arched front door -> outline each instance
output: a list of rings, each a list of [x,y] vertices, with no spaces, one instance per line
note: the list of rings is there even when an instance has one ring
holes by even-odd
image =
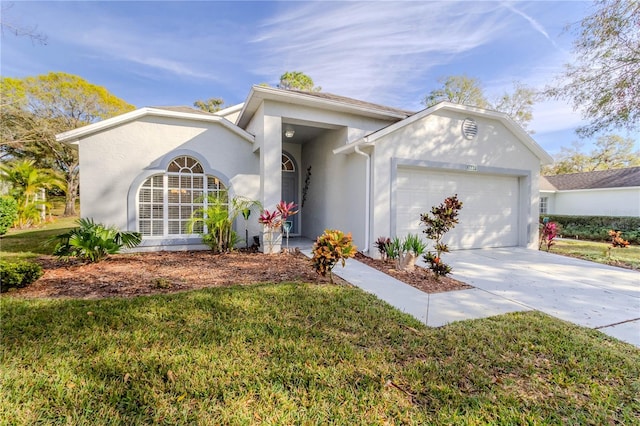
[[[298,191],[298,168],[292,156],[287,153],[283,152],[282,157],[282,188],[281,192],[282,200],[288,202],[294,202],[299,208]],[[292,227],[289,234],[299,234],[299,213],[288,219],[288,220],[292,221]]]

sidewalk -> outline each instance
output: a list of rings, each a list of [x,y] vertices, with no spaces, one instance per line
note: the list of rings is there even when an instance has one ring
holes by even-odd
[[[483,318],[510,312],[531,310],[525,306],[476,288],[442,293],[428,294],[371,267],[352,259],[348,259],[344,268],[337,266],[333,269],[333,273],[350,283],[378,297],[401,311],[409,314],[428,326],[439,327],[455,321]],[[310,249],[301,249],[305,255],[311,257]]]
[[[337,267],[332,272],[350,283],[374,295],[400,310],[413,316],[428,326],[437,327],[456,321],[462,320],[483,318],[515,311],[525,311],[530,309],[517,303],[476,288],[471,289],[430,294],[424,292],[360,262],[348,259],[345,268]]]
[[[353,259],[348,259],[345,267],[336,266],[333,273],[350,283],[374,295],[400,310],[411,315],[428,326],[439,327],[455,321],[484,318],[511,312],[537,310],[557,318],[582,326],[595,329],[640,348],[640,273],[610,266],[524,248],[514,247],[491,249],[462,250],[449,253],[449,262],[454,268],[453,278],[471,285],[472,289],[430,294],[425,293],[386,274]],[[312,241],[302,239],[300,247],[303,253],[310,257]]]

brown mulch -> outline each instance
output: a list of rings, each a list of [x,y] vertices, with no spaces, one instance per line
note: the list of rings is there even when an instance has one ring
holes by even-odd
[[[44,274],[41,278],[29,286],[11,293],[22,297],[45,298],[68,298],[95,299],[109,297],[132,297],[141,295],[162,294],[212,287],[220,287],[261,283],[294,282],[307,282],[328,283],[328,278],[321,277],[313,271],[309,259],[300,253],[269,255],[258,253],[237,252],[217,255],[207,251],[190,251],[188,252],[156,252],[113,255],[98,263],[65,262],[49,256],[40,257],[37,261],[43,266]],[[334,282],[341,283],[345,282],[334,276]]]
[[[43,266],[44,275],[30,286],[9,293],[17,296],[31,298],[63,298],[96,299],[110,297],[133,297],[143,295],[164,294],[204,288],[279,282],[328,283],[328,277],[321,277],[313,271],[309,259],[299,252],[268,255],[260,253],[238,252],[218,255],[207,251],[190,251],[186,252],[156,252],[113,255],[98,263],[66,262],[50,256],[42,256],[36,260]],[[431,273],[421,268],[412,274],[393,270],[393,265],[358,254],[357,259],[415,287],[430,293],[462,289],[468,286],[450,278],[442,278],[437,282]],[[341,284],[347,283],[334,274],[334,282]]]
[[[364,263],[401,281],[427,293],[437,293],[471,288],[473,287],[449,277],[441,277],[437,278],[433,272],[420,266],[416,266],[414,271],[410,272],[395,269],[395,262],[371,258],[360,253],[357,253],[355,258],[359,261]]]

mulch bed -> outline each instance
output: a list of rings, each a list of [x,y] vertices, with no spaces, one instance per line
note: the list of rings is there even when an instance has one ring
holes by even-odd
[[[360,253],[357,253],[355,259],[366,264],[399,280],[423,291],[427,293],[435,293],[459,290],[468,289],[473,287],[449,277],[441,277],[437,278],[433,272],[420,266],[416,266],[414,271],[410,272],[395,269],[395,262],[371,258]]]
[[[259,253],[239,252],[224,254],[214,254],[208,251],[190,251],[186,252],[156,252],[113,255],[98,263],[66,262],[50,256],[43,256],[37,259],[44,269],[44,275],[30,286],[9,293],[17,296],[31,298],[62,298],[95,299],[110,297],[133,297],[143,295],[164,294],[204,288],[265,283],[293,282],[308,283],[329,283],[328,277],[321,277],[314,272],[309,259],[299,252],[268,255]],[[358,254],[357,259],[421,290],[431,293],[463,289],[470,287],[450,278],[436,279],[430,271],[420,268],[412,273],[396,271],[391,263],[387,263]],[[334,281],[339,284],[347,283],[334,274]]]

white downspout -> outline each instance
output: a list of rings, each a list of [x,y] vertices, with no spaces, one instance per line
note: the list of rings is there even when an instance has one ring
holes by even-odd
[[[362,251],[364,252],[369,253],[370,237],[371,195],[371,155],[361,151],[357,144],[354,148],[355,152],[356,153],[365,157],[366,159],[366,169],[365,173],[366,177],[365,186],[365,243],[364,245],[366,249]]]

